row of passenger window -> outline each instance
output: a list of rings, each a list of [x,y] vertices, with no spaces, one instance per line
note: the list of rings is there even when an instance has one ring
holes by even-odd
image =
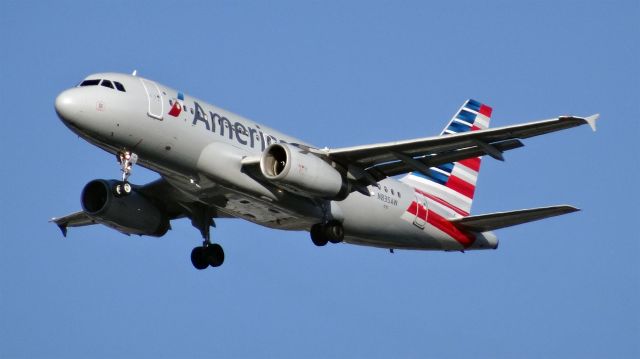
[[[117,90],[122,92],[126,92],[125,88],[124,87],[120,82],[114,81],[113,82],[109,80],[105,79],[101,80],[102,79],[88,79],[90,80],[85,80],[79,85],[80,87],[101,85],[101,86],[113,89],[117,89]]]
[[[401,198],[401,194],[398,190],[396,193],[393,188],[389,188],[386,186],[382,187],[384,188],[385,193],[389,193],[390,190],[391,195],[397,195],[398,198]]]

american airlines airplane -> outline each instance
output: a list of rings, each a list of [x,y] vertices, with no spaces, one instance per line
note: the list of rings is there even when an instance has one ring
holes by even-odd
[[[273,229],[309,231],[312,242],[318,246],[341,242],[390,249],[457,251],[496,249],[499,244],[493,230],[577,211],[575,207],[564,205],[478,215],[470,215],[482,155],[503,161],[503,152],[523,146],[522,139],[587,124],[594,130],[598,114],[588,117],[564,116],[535,122],[489,129],[492,108],[472,99],[464,102],[439,136],[342,148],[320,148],[141,76],[131,75],[116,73],[98,73],[89,76],[78,85],[59,94],[55,101],[56,112],[66,126],[88,142],[116,156],[122,175],[119,179],[90,181],[81,192],[82,211],[52,219],[66,237],[68,227],[102,224],[128,235],[163,236],[171,227],[171,220],[187,217],[200,232],[204,242],[191,251],[191,261],[195,268],[219,267],[224,261],[224,251],[220,245],[212,242],[210,230],[215,218],[241,218]],[[148,184],[136,185],[128,181],[136,163],[158,173],[161,178]]]

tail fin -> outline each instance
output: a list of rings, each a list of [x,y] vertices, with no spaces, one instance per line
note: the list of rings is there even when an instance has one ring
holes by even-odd
[[[470,212],[481,162],[480,156],[455,162],[447,163],[430,168],[429,177],[419,173],[410,173],[401,180],[414,186],[418,189],[432,194],[460,210],[456,212],[463,214]],[[486,129],[489,125],[492,108],[477,101],[469,99],[462,106],[440,134],[444,136],[457,133]]]

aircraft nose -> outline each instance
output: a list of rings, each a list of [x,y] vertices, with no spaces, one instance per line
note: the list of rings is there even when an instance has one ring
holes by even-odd
[[[74,93],[74,89],[70,89],[62,92],[58,95],[55,101],[55,109],[59,117],[64,121],[70,121],[79,110],[79,102],[77,97]]]

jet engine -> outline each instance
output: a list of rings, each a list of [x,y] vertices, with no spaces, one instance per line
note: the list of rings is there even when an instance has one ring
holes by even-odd
[[[342,174],[333,166],[314,154],[289,144],[279,143],[270,145],[264,152],[260,162],[261,173],[264,177],[283,189],[308,197],[319,197],[336,200],[343,200],[349,193],[349,185]]]
[[[81,197],[81,204],[84,212],[97,222],[105,225],[126,234],[146,235],[159,237],[165,234],[169,228],[169,219],[160,209],[134,189],[126,196],[116,196],[113,189],[119,181],[98,179],[90,182],[84,187]]]

